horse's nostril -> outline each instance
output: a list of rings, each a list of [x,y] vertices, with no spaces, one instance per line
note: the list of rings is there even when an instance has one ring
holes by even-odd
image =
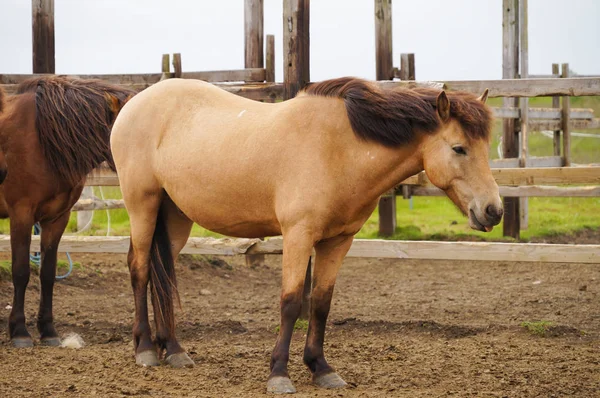
[[[497,207],[491,204],[486,207],[486,213],[490,218],[495,219],[499,219],[502,217],[503,213],[503,208],[501,207]]]

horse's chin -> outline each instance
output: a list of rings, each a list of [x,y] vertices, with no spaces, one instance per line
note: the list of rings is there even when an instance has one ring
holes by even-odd
[[[493,230],[493,226],[489,225],[490,226],[483,225],[477,218],[473,210],[469,210],[469,224],[472,229],[483,232],[490,232]]]

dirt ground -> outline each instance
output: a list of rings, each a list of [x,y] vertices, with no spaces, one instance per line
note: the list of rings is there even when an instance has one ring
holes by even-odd
[[[598,265],[485,262],[422,261],[378,259],[347,259],[339,276],[326,335],[326,357],[350,385],[346,390],[322,391],[311,385],[309,375],[301,360],[305,331],[297,330],[291,347],[290,374],[300,396],[397,397],[600,397],[600,269]],[[146,368],[135,366],[131,337],[133,303],[124,255],[89,255],[74,256],[83,266],[55,287],[55,318],[60,335],[78,332],[87,344],[81,349],[35,347],[16,350],[9,345],[6,322],[13,291],[9,281],[0,281],[0,397],[112,397],[131,396],[180,397],[251,397],[264,395],[271,349],[275,343],[280,279],[280,256],[267,257],[267,264],[251,268],[244,265],[243,258],[229,258],[213,264],[199,258],[187,256],[177,266],[183,310],[178,313],[178,335],[197,365],[192,369]],[[39,282],[34,275],[28,290],[26,309],[30,331],[35,332],[34,322],[38,304]],[[542,336],[526,331],[521,322],[552,321],[550,329]]]

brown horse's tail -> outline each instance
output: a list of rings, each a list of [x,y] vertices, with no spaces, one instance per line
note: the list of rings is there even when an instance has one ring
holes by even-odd
[[[157,325],[157,331],[164,327],[173,332],[175,328],[174,305],[174,299],[177,299],[179,306],[181,306],[178,295],[174,261],[171,250],[171,244],[165,222],[165,218],[161,207],[158,214],[150,251],[150,278],[152,299],[154,310],[154,314]]]

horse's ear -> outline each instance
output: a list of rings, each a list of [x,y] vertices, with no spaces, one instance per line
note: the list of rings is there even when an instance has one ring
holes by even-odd
[[[478,98],[478,100],[482,102],[482,103],[486,103],[488,96],[489,90],[487,87],[482,94]]]
[[[450,116],[450,103],[445,91],[441,91],[437,98],[437,111],[439,116],[442,121],[446,122],[449,120]]]

